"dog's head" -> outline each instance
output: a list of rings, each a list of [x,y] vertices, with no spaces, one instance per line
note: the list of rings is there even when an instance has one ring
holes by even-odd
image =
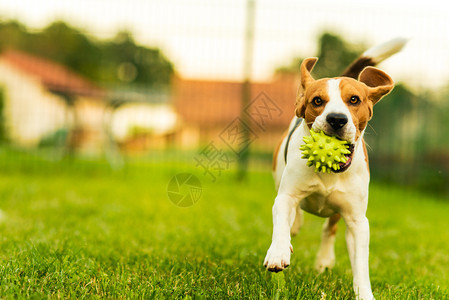
[[[379,100],[393,89],[394,84],[391,78],[385,72],[373,67],[366,67],[360,74],[358,80],[346,77],[328,78],[316,80],[310,74],[318,58],[306,58],[301,65],[301,83],[297,97],[296,110],[296,115],[305,119],[307,126],[317,131],[323,131],[328,135],[337,137],[350,143],[351,155],[348,155],[348,161],[345,165],[341,166],[341,171],[346,170],[351,164],[354,146],[359,140],[373,114],[373,107]]]

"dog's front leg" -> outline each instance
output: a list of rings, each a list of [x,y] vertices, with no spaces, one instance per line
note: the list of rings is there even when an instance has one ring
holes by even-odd
[[[296,209],[298,203],[297,198],[285,194],[281,194],[276,197],[272,210],[273,218],[273,229],[272,242],[264,261],[264,266],[266,266],[269,271],[279,272],[289,266],[290,262],[290,256],[293,251],[290,241],[291,241],[290,232],[291,227],[295,219]]]
[[[345,222],[347,226],[346,235],[346,240],[353,273],[353,283],[354,291],[358,299],[370,300],[374,299],[371,288],[369,274],[369,225],[368,220],[365,215],[358,217],[351,216],[345,217]]]

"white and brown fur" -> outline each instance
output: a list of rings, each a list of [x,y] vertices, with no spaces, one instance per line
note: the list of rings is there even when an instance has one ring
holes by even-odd
[[[369,225],[366,213],[368,202],[368,188],[370,177],[367,153],[363,136],[366,127],[373,114],[373,107],[379,100],[393,89],[393,81],[386,73],[372,66],[400,50],[406,42],[402,39],[395,39],[378,47],[368,50],[345,71],[342,77],[315,80],[310,73],[318,58],[307,58],[301,64],[301,81],[296,104],[296,117],[291,122],[288,133],[277,148],[274,158],[273,171],[276,187],[278,193],[272,209],[273,217],[273,229],[272,242],[265,257],[264,264],[268,270],[278,272],[289,266],[292,251],[291,235],[296,235],[302,225],[303,211],[326,218],[322,232],[321,243],[316,260],[316,268],[320,272],[333,267],[335,261],[334,244],[338,221],[342,217],[346,224],[346,242],[353,272],[353,284],[355,293],[358,299],[373,299],[369,276],[368,258],[369,254]],[[354,147],[347,164],[341,164],[342,172],[334,173],[315,173],[313,168],[306,166],[306,160],[301,158],[300,146],[304,143],[302,138],[309,134],[311,128],[340,138],[349,142]]]

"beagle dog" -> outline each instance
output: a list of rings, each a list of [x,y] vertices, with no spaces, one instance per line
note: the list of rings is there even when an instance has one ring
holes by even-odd
[[[292,120],[287,134],[280,143],[274,156],[273,171],[277,193],[272,210],[273,218],[273,227],[272,242],[265,257],[264,266],[270,271],[279,272],[289,266],[292,251],[291,235],[296,235],[302,225],[303,211],[326,218],[322,232],[321,243],[316,260],[316,269],[320,272],[333,267],[335,262],[334,245],[338,222],[342,217],[346,224],[346,241],[353,274],[353,286],[357,299],[373,299],[369,275],[368,257],[369,253],[369,224],[366,215],[368,200],[368,189],[370,177],[367,153],[363,135],[368,122],[373,117],[373,106],[393,89],[393,80],[384,72],[372,66],[400,50],[406,42],[404,39],[396,39],[367,51],[350,66],[340,77],[315,80],[310,74],[318,58],[307,58],[302,62],[300,70],[301,80],[296,103],[296,117]],[[349,152],[346,163],[340,163],[340,169],[332,173],[316,173],[313,168],[306,166],[307,160],[301,158],[300,146],[304,144],[303,137],[310,135],[310,128],[349,142]]]

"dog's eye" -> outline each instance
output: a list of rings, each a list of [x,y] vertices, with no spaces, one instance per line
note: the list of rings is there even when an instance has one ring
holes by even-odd
[[[355,105],[359,104],[361,102],[359,97],[357,96],[352,96],[350,99],[350,104]]]
[[[314,97],[312,101],[313,104],[318,107],[319,106],[321,106],[323,104],[323,100],[319,97]]]

